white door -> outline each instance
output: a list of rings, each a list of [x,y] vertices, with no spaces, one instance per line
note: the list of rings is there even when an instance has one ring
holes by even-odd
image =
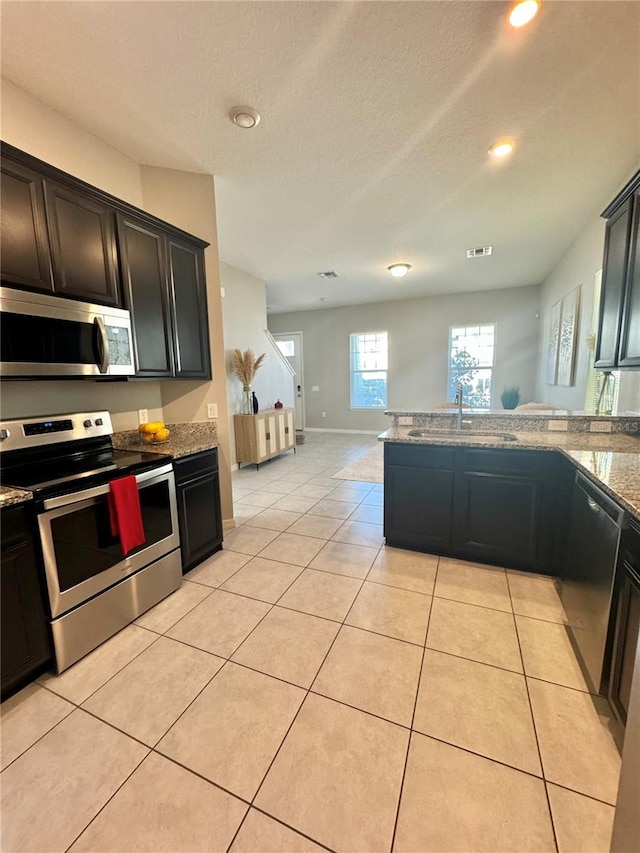
[[[302,331],[292,333],[279,333],[273,335],[280,350],[290,363],[296,374],[292,377],[293,385],[296,430],[304,430],[304,385],[303,362]]]

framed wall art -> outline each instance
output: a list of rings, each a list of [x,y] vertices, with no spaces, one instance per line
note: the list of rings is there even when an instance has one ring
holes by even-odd
[[[575,379],[575,362],[579,315],[581,286],[577,286],[562,298],[562,303],[558,349],[557,384],[563,386],[573,386]]]
[[[562,304],[562,300],[560,300],[551,308],[550,323],[550,327],[547,354],[547,384],[552,385],[556,385],[558,381],[558,359]]]

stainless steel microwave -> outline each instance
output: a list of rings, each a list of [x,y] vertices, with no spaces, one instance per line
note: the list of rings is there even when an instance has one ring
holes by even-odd
[[[135,373],[131,322],[129,311],[32,292],[26,292],[0,286],[0,375],[10,378],[129,376]]]

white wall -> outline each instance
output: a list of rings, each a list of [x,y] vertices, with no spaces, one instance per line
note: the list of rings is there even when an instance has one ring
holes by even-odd
[[[306,427],[364,430],[382,430],[388,426],[388,420],[381,411],[349,410],[349,334],[355,332],[388,330],[389,336],[388,408],[393,409],[422,410],[446,399],[449,328],[453,325],[496,322],[496,355],[493,381],[494,407],[500,407],[499,396],[505,385],[520,385],[522,401],[534,399],[537,366],[539,286],[436,296],[415,299],[268,316],[271,332],[303,331]],[[311,386],[319,386],[319,392],[311,392]]]
[[[225,336],[229,417],[232,422],[233,414],[242,412],[242,385],[233,372],[231,364],[232,353],[235,348],[243,350],[252,349],[257,356],[265,352],[265,358],[252,384],[261,409],[271,408],[278,399],[286,406],[294,406],[292,377],[264,332],[267,327],[266,288],[265,281],[221,261],[220,266],[220,280],[226,294],[222,300]],[[233,439],[233,426],[231,422],[230,427],[233,461],[235,465],[235,445]]]

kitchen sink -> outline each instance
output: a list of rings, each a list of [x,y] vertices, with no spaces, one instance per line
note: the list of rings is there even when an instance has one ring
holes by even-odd
[[[444,438],[464,441],[470,438],[475,439],[489,439],[509,442],[518,440],[516,435],[508,433],[464,430],[446,430],[424,429],[413,429],[408,432],[408,436],[417,437],[423,437]]]

